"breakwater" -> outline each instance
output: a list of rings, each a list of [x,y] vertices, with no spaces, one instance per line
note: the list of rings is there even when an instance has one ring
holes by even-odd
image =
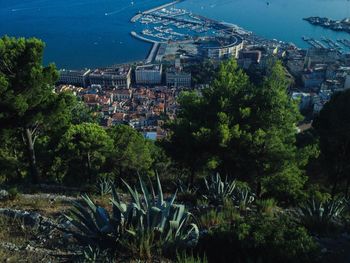
[[[166,4],[150,9],[137,14],[136,15],[132,17],[130,21],[133,23],[137,22],[142,16],[144,14],[149,14],[156,11],[173,5],[183,2],[185,0],[177,0]]]

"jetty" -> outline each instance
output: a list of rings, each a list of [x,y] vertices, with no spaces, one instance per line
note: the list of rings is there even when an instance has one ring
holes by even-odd
[[[130,34],[134,37],[141,40],[146,42],[154,44],[152,46],[152,47],[149,52],[147,58],[146,56],[145,63],[147,64],[152,63],[157,53],[160,46],[160,44],[164,43],[165,42],[160,42],[146,38],[142,36],[141,36],[134,31],[133,30]]]

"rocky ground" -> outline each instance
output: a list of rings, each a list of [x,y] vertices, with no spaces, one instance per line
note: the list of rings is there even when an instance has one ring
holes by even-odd
[[[75,193],[65,194],[55,193],[39,192],[32,194],[20,194],[11,200],[6,191],[0,190],[0,262],[72,262],[74,258],[81,253],[82,250],[69,234],[64,233],[59,229],[66,229],[72,227],[62,218],[62,214],[68,211],[71,206],[71,202],[79,200],[79,194]],[[329,262],[350,262],[350,236],[344,233],[335,237],[327,238],[317,238],[318,242],[322,246],[322,251]],[[108,208],[108,198],[103,198],[95,195],[94,199],[100,204]]]

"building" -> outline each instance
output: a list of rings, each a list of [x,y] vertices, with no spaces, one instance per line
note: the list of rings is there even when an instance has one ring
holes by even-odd
[[[136,67],[135,72],[136,85],[137,84],[156,85],[161,84],[162,78],[162,64],[158,65],[154,64],[155,65],[148,65],[140,66]]]
[[[80,70],[69,70],[61,69],[63,70],[59,70],[59,78],[58,83],[61,84],[66,84],[78,86],[82,87],[86,87],[88,84],[88,78],[89,74],[91,71],[90,69]]]
[[[126,66],[114,67],[113,68],[97,69],[90,73],[89,78],[90,85],[100,85],[105,88],[127,88],[127,90],[130,86],[131,80],[131,67],[127,65]]]
[[[191,87],[191,73],[189,73],[179,70],[174,69],[176,68],[172,68],[166,71],[166,85],[169,87]]]
[[[202,43],[202,47],[207,57],[211,59],[222,59],[231,57],[238,58],[239,53],[243,48],[243,41],[241,37],[236,35],[232,35],[228,37],[221,37],[209,38],[205,39]]]
[[[253,64],[259,64],[261,60],[262,54],[263,53],[259,50],[246,50],[240,52],[239,55],[238,63],[242,68],[247,69]]]

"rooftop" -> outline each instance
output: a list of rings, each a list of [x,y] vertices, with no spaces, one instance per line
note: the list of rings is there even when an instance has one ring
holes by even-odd
[[[138,66],[136,67],[136,71],[160,71],[161,69],[161,65],[157,64],[150,64],[152,65],[148,65]]]
[[[123,66],[119,67],[113,68],[108,68],[98,69],[94,70],[90,75],[95,76],[112,75],[123,76],[127,76],[130,71],[130,66]]]
[[[213,49],[226,48],[236,46],[242,43],[243,41],[241,37],[236,35],[232,35],[229,37],[218,37],[208,38],[202,41],[202,47],[208,49]]]

